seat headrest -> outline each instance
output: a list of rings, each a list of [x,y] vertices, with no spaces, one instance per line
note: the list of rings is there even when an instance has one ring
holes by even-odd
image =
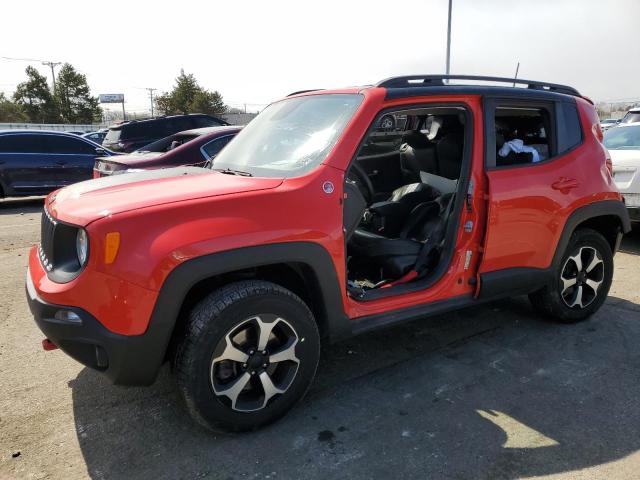
[[[407,143],[410,147],[415,148],[427,148],[431,145],[427,137],[422,133],[418,131],[411,131],[403,136],[403,142]]]

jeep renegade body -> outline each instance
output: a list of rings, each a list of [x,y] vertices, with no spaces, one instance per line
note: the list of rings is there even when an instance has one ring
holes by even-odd
[[[41,244],[31,249],[26,284],[28,302],[48,348],[58,347],[82,363],[100,371],[116,384],[139,385],[152,384],[163,361],[171,360],[186,407],[197,422],[211,429],[244,430],[256,428],[282,416],[305,394],[316,372],[321,338],[332,341],[369,330],[518,294],[528,294],[536,308],[565,323],[581,320],[595,312],[606,299],[613,275],[613,257],[623,234],[630,229],[628,214],[611,177],[611,166],[593,104],[571,87],[520,80],[528,89],[476,84],[515,81],[484,77],[411,76],[389,79],[370,87],[299,92],[269,106],[220,153],[211,169],[184,167],[90,180],[54,192],[45,200]],[[456,78],[476,85],[445,84],[443,80]]]

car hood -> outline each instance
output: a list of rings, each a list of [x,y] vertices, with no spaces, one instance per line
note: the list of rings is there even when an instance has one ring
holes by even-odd
[[[101,160],[128,165],[143,163],[147,161],[155,159],[160,156],[165,154],[167,152],[137,152],[135,153],[123,154],[115,156],[109,156],[99,157],[95,160]]]
[[[93,221],[106,216],[151,206],[202,198],[275,188],[283,182],[283,178],[267,178],[235,176],[195,167],[177,167],[104,177],[77,183],[56,191],[48,196],[45,204],[49,212],[59,220],[81,226],[85,226]]]
[[[612,162],[614,166],[633,166],[637,167],[640,166],[640,149],[628,150],[620,149],[622,150],[616,150],[612,149],[608,150],[610,154]]]

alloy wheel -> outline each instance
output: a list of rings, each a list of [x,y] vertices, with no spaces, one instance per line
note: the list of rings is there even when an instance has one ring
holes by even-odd
[[[560,286],[562,299],[568,308],[582,309],[587,307],[595,300],[598,295],[599,290],[604,280],[604,262],[599,252],[595,248],[588,246],[580,248],[576,254],[568,257],[562,269]]]
[[[304,341],[304,337],[300,339],[294,328],[284,319],[274,314],[260,314],[243,321],[226,334],[216,347],[211,363],[210,372],[211,385],[216,396],[229,405],[233,410],[241,412],[252,412],[265,408],[271,399],[286,392],[295,379],[300,362],[295,351],[297,344]]]

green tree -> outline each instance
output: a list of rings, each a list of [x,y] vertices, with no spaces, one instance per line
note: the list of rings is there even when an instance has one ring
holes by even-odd
[[[101,120],[102,111],[99,105],[98,98],[91,96],[89,87],[85,75],[76,71],[72,65],[65,63],[62,67],[57,78],[55,94],[55,99],[59,109],[62,120],[68,123],[88,123]]]
[[[13,123],[11,122],[19,123],[28,121],[28,118],[22,110],[21,106],[7,98],[3,92],[0,92],[0,122]]]
[[[56,123],[60,120],[56,103],[54,98],[47,84],[46,78],[42,75],[32,66],[26,67],[27,80],[18,85],[13,96],[14,101],[26,117],[28,122],[37,123]]]
[[[193,74],[186,74],[181,68],[180,75],[176,78],[176,82],[171,92],[166,92],[156,98],[156,102],[157,110],[164,115],[196,113],[221,114],[226,112],[227,108],[220,93],[216,91],[210,91],[205,89],[199,85]]]
[[[193,113],[218,114],[226,113],[227,108],[220,93],[215,91],[200,90],[202,91],[197,92],[189,105],[189,112]]]

